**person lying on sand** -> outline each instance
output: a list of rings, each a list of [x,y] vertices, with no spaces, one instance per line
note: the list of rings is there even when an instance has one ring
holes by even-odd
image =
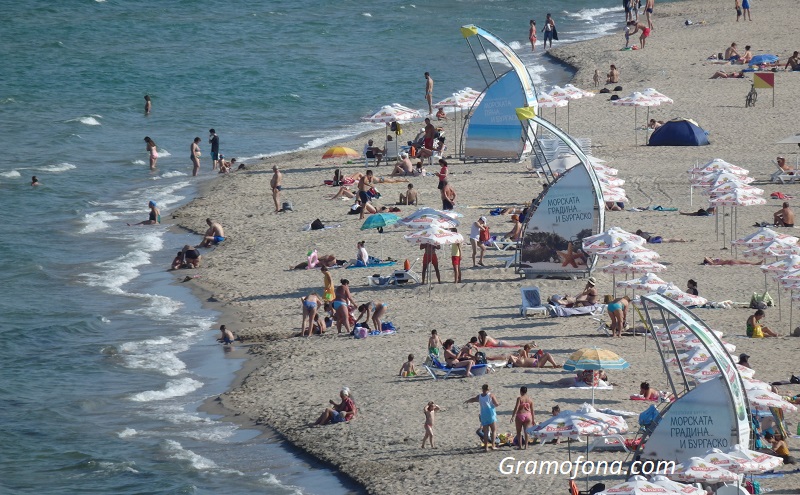
[[[549,363],[554,368],[561,368],[560,364],[556,363],[550,354],[540,349],[532,355],[528,354],[531,349],[531,344],[526,344],[518,353],[516,356],[509,356],[507,366],[512,367],[537,368],[544,368]]]
[[[598,295],[596,288],[596,280],[594,277],[590,277],[581,293],[575,297],[566,297],[562,299],[558,299],[554,301],[559,305],[567,307],[575,307],[592,306],[596,304]]]
[[[477,338],[477,345],[484,347],[519,347],[523,345],[515,342],[511,341],[496,339],[488,335],[488,333],[484,330],[479,330]],[[536,347],[535,341],[530,343],[531,347]]]
[[[591,385],[604,387],[609,385],[607,374],[602,370],[590,371],[592,370],[587,370],[583,371],[579,371],[575,376],[566,377],[553,381],[547,381],[541,380],[537,383],[544,385],[548,385],[562,387],[572,387],[593,386]]]
[[[735,72],[716,71],[709,79],[728,78],[744,78],[744,72]]]
[[[643,231],[640,229],[636,231],[636,235],[642,237],[649,243],[660,243],[683,242],[688,242],[687,240],[680,238],[666,238],[647,232]]]
[[[351,199],[355,197],[355,193],[351,192],[349,186],[340,186],[338,192],[329,198],[327,198],[331,200],[339,198],[349,198]]]
[[[332,254],[321,256],[318,257],[318,264],[314,266],[324,266],[330,268],[338,265],[343,266],[349,263],[345,260],[339,260]],[[302,269],[304,270],[308,268],[308,261],[306,261],[293,266],[288,267],[291,270],[298,270]]]
[[[704,257],[702,264],[705,265],[723,266],[736,265],[760,265],[765,263],[764,259],[754,262],[748,262],[743,260],[733,259],[729,259],[727,260],[718,258],[714,258]]]
[[[694,216],[702,216],[700,217],[712,216],[717,211],[713,206],[706,209],[699,209],[695,212],[685,212],[679,211],[679,215]]]

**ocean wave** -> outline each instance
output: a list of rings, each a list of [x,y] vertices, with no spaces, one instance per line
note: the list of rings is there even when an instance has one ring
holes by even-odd
[[[160,148],[158,148],[158,153],[160,158],[172,156],[171,153],[164,149]]]
[[[165,440],[164,445],[164,449],[172,458],[188,462],[191,467],[197,470],[217,469],[217,465],[214,461],[199,455],[190,450],[183,448],[179,442],[172,440]]]
[[[186,344],[177,344],[167,337],[158,337],[160,338],[141,341],[123,343],[119,348],[119,354],[125,366],[132,369],[144,369],[157,371],[168,376],[176,376],[186,372],[186,364],[176,356],[179,352],[183,352],[190,347]],[[168,349],[163,348],[170,345]]]
[[[610,13],[622,13],[621,7],[614,8],[588,8],[582,9],[576,12],[570,12],[566,11],[562,12],[567,16],[580,20],[589,21],[595,21],[597,17],[603,16]]]
[[[101,461],[96,463],[99,470],[109,474],[113,474],[123,472],[137,474],[140,472],[134,468],[135,462],[131,461],[117,462]]]
[[[188,176],[188,174],[184,172],[178,171],[169,171],[171,172],[166,172],[162,174],[161,175],[162,178],[168,178],[184,176]]]
[[[14,98],[8,97],[9,98],[1,99],[0,100],[0,104],[9,104],[16,103],[16,101]]]
[[[135,250],[124,255],[112,260],[98,263],[95,266],[104,270],[98,273],[84,273],[80,275],[86,279],[86,285],[105,288],[112,293],[120,294],[124,292],[120,288],[140,275],[136,267],[148,264],[150,263],[150,256],[147,252],[140,250]]]
[[[289,492],[295,495],[302,495],[303,493],[301,489],[295,486],[291,485],[286,485],[281,483],[272,473],[266,472],[262,474],[263,477],[258,481],[261,483],[268,486],[280,487],[291,491]]]
[[[54,173],[62,172],[75,169],[78,167],[70,163],[66,162],[62,162],[62,163],[40,167],[36,167],[35,170],[37,170]]]
[[[16,170],[10,170],[12,171],[4,172],[0,173],[0,176],[8,178],[16,178],[21,177],[21,174]]]
[[[138,159],[132,161],[132,164],[137,165],[145,165],[146,163],[145,161]]]
[[[65,122],[78,122],[85,125],[95,126],[99,126],[102,124],[95,118],[101,116],[83,116],[85,117],[80,117],[73,119],[68,120]]]
[[[117,433],[118,437],[121,438],[129,438],[134,436],[138,434],[138,432],[134,429],[130,428],[126,428],[121,431]]]
[[[84,215],[83,221],[85,225],[78,233],[85,234],[92,233],[109,227],[107,222],[119,218],[106,211],[99,211],[97,212],[89,213]]]
[[[237,425],[216,423],[217,426],[203,429],[191,428],[180,433],[180,436],[199,441],[207,441],[221,443],[235,435],[238,429]]]
[[[129,293],[124,294],[130,297],[146,299],[150,302],[146,307],[135,309],[124,310],[123,313],[130,314],[144,315],[153,318],[165,318],[169,317],[178,311],[184,305],[179,301],[175,300],[165,296],[149,294]]]
[[[372,17],[372,14],[366,12],[364,13],[360,14],[365,17]]]
[[[182,379],[168,381],[163,390],[156,390],[146,391],[134,394],[129,399],[136,402],[148,402],[162,400],[186,395],[198,389],[203,386],[202,382],[187,377]]]

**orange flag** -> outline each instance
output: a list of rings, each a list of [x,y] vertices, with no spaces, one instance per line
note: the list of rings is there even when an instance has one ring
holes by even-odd
[[[774,88],[774,73],[769,72],[765,73],[754,73],[754,88]]]

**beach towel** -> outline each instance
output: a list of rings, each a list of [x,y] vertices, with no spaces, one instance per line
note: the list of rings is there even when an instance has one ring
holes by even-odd
[[[524,344],[512,345],[490,345],[486,344],[488,345],[477,345],[476,347],[497,348],[518,348],[524,346]]]
[[[348,269],[365,268],[382,267],[392,266],[396,264],[396,262],[394,261],[386,261],[388,262],[372,263],[362,266],[356,266],[354,262],[349,266],[345,267]]]
[[[552,306],[550,309],[552,317],[565,317],[595,314],[602,309],[603,305],[601,304],[596,304],[591,306],[576,307],[570,308],[563,306]]]
[[[613,390],[613,385],[599,385],[595,387],[593,387],[589,385],[584,385],[582,386],[572,386],[568,388],[570,389],[591,390],[591,389],[600,390]]]

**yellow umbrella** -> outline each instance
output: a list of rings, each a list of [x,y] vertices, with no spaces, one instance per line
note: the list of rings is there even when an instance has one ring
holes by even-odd
[[[334,146],[325,151],[322,157],[323,159],[338,158],[357,158],[361,155],[356,151],[347,147],[338,146]]]

